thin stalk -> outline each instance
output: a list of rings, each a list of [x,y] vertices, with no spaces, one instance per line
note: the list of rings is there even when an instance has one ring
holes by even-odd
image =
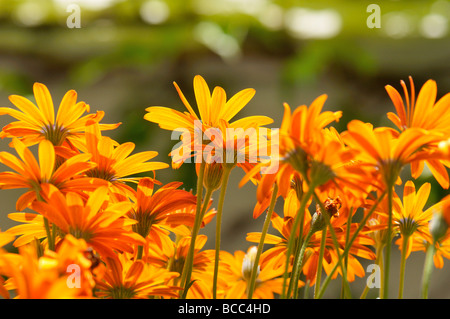
[[[195,246],[195,242],[198,231],[200,227],[203,216],[201,216],[202,212],[203,181],[204,174],[206,166],[206,162],[202,160],[198,174],[197,181],[197,191],[196,195],[197,197],[195,218],[194,221],[194,226],[192,230],[191,241],[187,257],[184,266],[181,277],[181,285],[186,287],[189,285],[190,277],[193,265],[193,257]],[[208,204],[205,200],[205,206]],[[184,294],[188,293],[185,290]]]
[[[408,238],[410,236],[404,235],[403,238],[401,256],[400,272],[399,289],[398,299],[402,299],[403,297],[404,284],[405,274],[406,258],[406,254]]]
[[[253,293],[255,289],[257,273],[258,272],[259,260],[263,249],[265,238],[269,228],[272,216],[278,195],[278,185],[275,183],[273,188],[271,200],[266,216],[261,235],[260,241],[258,245],[257,252],[253,266],[249,284],[247,286],[247,295],[248,299],[252,299]]]
[[[44,218],[44,225],[46,232],[47,236],[48,248],[53,251],[55,250],[55,243],[53,239],[53,235],[50,229],[50,227],[48,219],[45,216]]]
[[[435,251],[435,242],[434,242],[428,246],[425,261],[422,280],[422,298],[424,299],[428,299],[429,283],[430,283],[431,275],[433,268],[433,258]]]
[[[346,238],[346,244],[350,239],[351,225],[353,213],[353,207],[352,207],[349,212],[347,219]],[[345,254],[344,257],[344,265],[346,268],[347,270],[348,266],[348,254]],[[344,291],[343,286],[344,288],[344,282],[342,282],[341,293],[341,298],[343,298]]]
[[[293,247],[296,237],[297,229],[299,226],[299,222],[304,220],[303,218],[305,213],[306,205],[309,199],[312,195],[314,191],[314,188],[309,188],[306,194],[304,194],[301,200],[299,209],[294,219],[293,224],[291,229],[291,233],[288,239],[286,255],[286,259],[285,270],[283,277],[283,282],[281,298],[282,299],[286,298],[286,288],[287,279],[289,271],[289,262]],[[303,222],[300,226],[303,228]]]
[[[357,229],[350,240],[347,244],[344,250],[343,255],[348,254],[349,251],[354,241],[357,237],[359,233],[366,224],[378,205],[384,197],[386,194],[386,192],[383,192],[380,196],[377,201],[359,224]],[[317,296],[317,299],[320,299],[323,295],[330,282],[332,277],[337,269],[339,265],[340,264],[336,264],[327,277],[321,287]]]
[[[385,273],[384,274],[384,289],[382,297],[384,299],[388,299],[389,285],[389,280],[390,260],[391,254],[392,222],[392,218],[393,196],[393,186],[389,185],[387,190],[388,200],[388,222],[386,250],[385,264],[384,269]]]
[[[230,173],[233,168],[225,164],[222,177],[222,182],[217,211],[216,218],[216,230],[215,253],[214,273],[213,278],[213,299],[217,299],[217,283],[218,279],[219,259],[221,240],[221,230],[222,216],[225,196],[229,179]]]
[[[288,288],[287,297],[288,298],[290,298],[293,290],[293,298],[297,298],[298,290],[298,282],[301,270],[303,265],[304,257],[305,252],[311,238],[314,233],[313,229],[311,228],[306,236],[305,240],[304,240],[300,251],[298,256],[297,261],[294,265],[294,268],[292,272],[290,283]]]
[[[317,269],[315,286],[314,291],[314,298],[316,299],[320,286],[323,266],[323,259],[326,241],[326,238],[327,228],[323,228],[322,233],[321,244],[319,254],[318,265]]]

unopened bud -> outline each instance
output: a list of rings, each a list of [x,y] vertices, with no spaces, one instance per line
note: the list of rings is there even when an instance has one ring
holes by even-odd
[[[448,229],[449,226],[446,221],[442,213],[443,212],[436,212],[431,220],[429,224],[429,229],[432,236],[435,242],[442,238],[446,233]]]
[[[324,202],[325,213],[328,215],[328,218],[339,215],[339,210],[341,206],[342,202],[341,203],[340,197],[336,197],[335,199],[329,198]],[[311,221],[311,227],[312,231],[316,232],[317,231],[323,230],[326,225],[326,222],[322,214],[324,212],[322,212],[319,204],[317,204],[316,207],[316,211],[313,215]]]
[[[244,257],[242,264],[242,274],[244,279],[248,281],[250,280],[253,269],[255,263],[257,252],[257,247],[255,246],[251,246]],[[259,274],[260,270],[260,269],[259,265],[258,265],[256,277],[257,278]]]
[[[223,168],[222,164],[214,162],[215,163],[206,164],[204,176],[203,183],[206,189],[215,190],[219,188],[222,182]]]

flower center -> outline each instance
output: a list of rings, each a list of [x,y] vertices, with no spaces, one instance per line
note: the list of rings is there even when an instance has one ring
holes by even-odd
[[[408,216],[408,217],[401,218],[401,219],[397,221],[397,222],[399,226],[400,232],[402,235],[409,236],[413,234],[420,226],[420,224],[412,218]]]
[[[56,124],[49,124],[45,125],[42,129],[42,132],[45,138],[46,139],[52,142],[53,145],[58,146],[62,145],[62,144],[66,138],[69,133],[69,131],[65,128],[59,126],[55,123]]]
[[[110,296],[113,299],[130,299],[134,297],[136,293],[131,287],[128,287],[121,286],[117,287],[113,287],[109,290]]]

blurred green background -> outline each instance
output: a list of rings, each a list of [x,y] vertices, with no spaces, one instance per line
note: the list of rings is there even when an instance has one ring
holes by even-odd
[[[105,0],[42,0],[38,1],[0,0],[0,106],[12,106],[8,99],[11,94],[25,95],[33,100],[32,86],[35,81],[47,84],[57,106],[66,90],[76,89],[79,99],[91,105],[91,111],[102,110],[106,112],[104,123],[123,122],[119,128],[106,134],[121,142],[131,141],[136,143],[136,151],[155,150],[159,152],[158,160],[170,163],[168,154],[176,141],[171,141],[170,133],[143,119],[146,107],[157,105],[185,110],[172,83],[176,81],[188,99],[194,103],[192,80],[196,74],[202,75],[210,86],[222,86],[230,97],[243,88],[256,88],[256,96],[236,117],[264,114],[274,119],[273,128],[280,124],[284,101],[293,107],[310,103],[320,94],[328,94],[325,110],[343,110],[343,117],[336,127],[339,131],[345,130],[347,122],[355,118],[378,125],[390,125],[385,113],[394,109],[383,86],[390,84],[400,90],[400,80],[407,80],[410,75],[415,79],[416,93],[427,79],[437,80],[439,97],[450,91],[450,2],[445,0],[425,1],[351,1],[201,0],[159,0],[137,1]],[[244,240],[247,232],[261,230],[263,216],[256,220],[251,219],[255,199],[255,187],[249,184],[240,189],[236,186],[244,174],[236,169],[232,174],[224,212],[222,249],[232,252],[239,249],[246,250],[250,244]],[[405,297],[417,298],[423,262],[423,253],[413,253],[407,264]],[[196,187],[192,165],[183,165],[181,169],[158,171],[156,176],[164,183],[175,180],[183,181],[186,189]],[[0,229],[5,230],[14,224],[5,216],[14,210],[15,201],[23,190],[1,190]],[[450,272],[446,268],[433,274],[435,288],[430,290],[430,298],[448,298],[450,293],[441,277]],[[447,194],[425,173],[418,183],[429,180],[434,184],[429,204]],[[207,248],[214,246],[214,221],[204,232],[210,237]],[[11,120],[5,116],[0,118],[0,126],[6,125]],[[3,140],[0,145],[2,150],[8,150],[7,141]],[[399,267],[392,267],[392,278],[396,276]],[[277,204],[277,213],[282,213],[282,203]],[[367,21],[380,23],[372,29]],[[70,28],[77,20],[80,27]],[[374,12],[370,4],[377,4]]]

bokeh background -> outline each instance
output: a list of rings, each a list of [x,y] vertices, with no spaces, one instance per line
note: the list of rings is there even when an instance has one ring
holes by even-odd
[[[75,89],[80,99],[91,105],[91,111],[102,110],[106,112],[104,123],[123,122],[119,128],[106,134],[120,142],[133,141],[137,151],[156,150],[160,161],[171,162],[168,153],[176,142],[170,139],[170,133],[143,119],[146,107],[157,105],[184,110],[172,82],[177,82],[189,100],[193,101],[192,79],[197,74],[202,75],[210,86],[222,86],[229,96],[245,88],[256,88],[256,95],[237,117],[263,114],[274,118],[273,128],[280,124],[285,101],[293,107],[311,103],[314,98],[324,93],[329,96],[324,108],[331,111],[342,110],[344,115],[335,128],[344,131],[349,120],[358,119],[378,125],[391,125],[385,113],[394,109],[383,86],[390,84],[400,90],[400,81],[413,76],[417,91],[428,78],[438,81],[438,98],[450,91],[450,2],[443,0],[423,1],[336,1],[216,0],[138,0],[132,1],[110,0],[0,0],[0,106],[12,106],[8,99],[11,94],[25,95],[33,101],[32,86],[35,81],[47,84],[57,106],[66,90]],[[252,214],[255,198],[255,186],[248,184],[241,188],[236,187],[244,174],[235,168],[232,173],[224,211],[222,248],[227,251],[246,250],[251,244],[244,239],[248,232],[261,230],[264,216],[254,221]],[[418,298],[424,253],[415,252],[408,258],[405,287],[405,298]],[[157,172],[157,178],[164,183],[175,180],[182,181],[187,190],[196,186],[193,165],[184,165],[178,170],[169,169]],[[433,272],[430,298],[450,298],[449,279],[449,261],[445,261],[444,269]],[[7,218],[22,190],[1,190],[0,195],[0,227],[3,231],[15,224]],[[428,205],[448,194],[426,172],[417,182],[431,181],[433,190]],[[395,246],[393,253],[391,296],[396,297],[399,253]],[[376,11],[368,10],[370,4],[376,4],[380,14],[379,27],[371,28],[367,21]],[[214,220],[203,232],[210,238],[206,248],[214,246]],[[352,284],[355,296],[360,296],[366,277]],[[327,291],[329,299],[338,296],[340,280]],[[71,23],[78,7],[80,15],[79,28],[69,28]],[[0,126],[6,125],[11,119],[0,116]],[[1,150],[8,150],[7,140],[0,141]],[[282,205],[279,201],[276,209],[280,214]]]

